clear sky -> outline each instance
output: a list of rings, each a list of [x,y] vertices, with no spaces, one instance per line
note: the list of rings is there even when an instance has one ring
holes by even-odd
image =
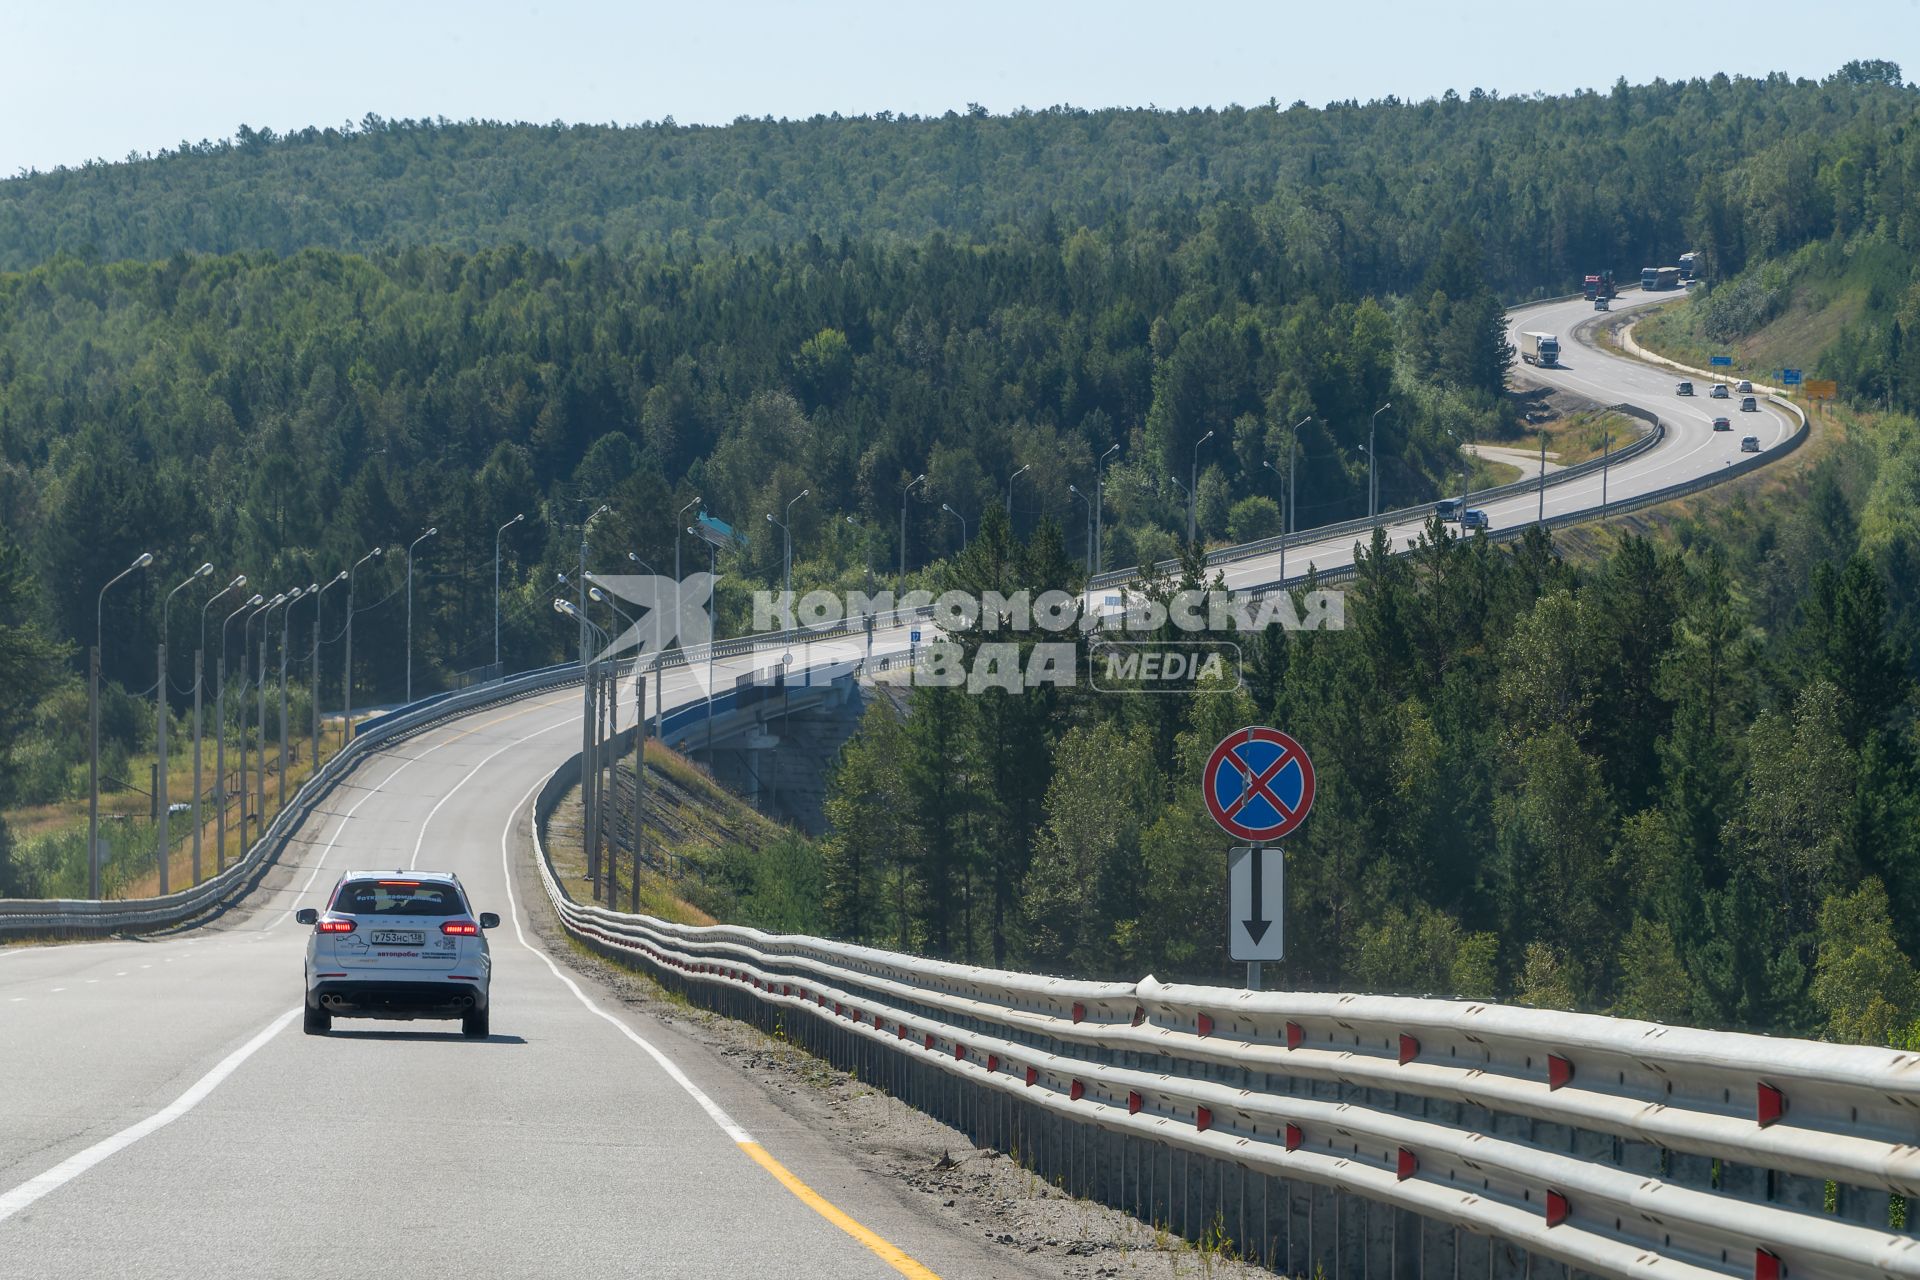
[[[1479,85],[1513,95],[1726,72],[1820,77],[1852,58],[1889,58],[1920,80],[1920,0],[1860,0],[1816,5],[1775,0],[1483,0],[1317,0],[1313,3],[1170,3],[971,0],[943,5],[746,0],[660,4],[604,0],[333,0],[329,2],[6,0],[0,6],[0,175],[230,135],[240,123],[278,130],[359,120],[363,116],[636,122],[672,116],[681,122],[723,123],[739,116],[942,112],[978,102],[996,112],[1057,104],[1189,106],[1429,96]]]

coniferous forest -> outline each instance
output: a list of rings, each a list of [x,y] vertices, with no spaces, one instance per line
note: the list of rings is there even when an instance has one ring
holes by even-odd
[[[1289,983],[1509,998],[1704,1023],[1899,1041],[1920,1016],[1920,747],[1914,688],[1920,608],[1920,96],[1889,63],[1859,62],[1821,81],[1717,77],[1542,98],[1475,90],[1423,102],[738,121],[722,129],[390,121],[234,138],[0,181],[0,808],[63,801],[85,784],[85,666],[98,588],[145,550],[157,564],[116,593],[104,632],[105,738],[122,759],[148,737],[162,595],[204,560],[270,591],[318,580],[435,527],[414,564],[414,682],[435,689],[492,663],[494,544],[501,545],[503,665],[514,670],[563,658],[573,635],[547,605],[595,507],[594,555],[668,569],[689,501],[756,535],[794,494],[795,584],[861,586],[868,568],[958,587],[1076,586],[1087,555],[1084,492],[1103,453],[1107,566],[1181,554],[1190,459],[1200,540],[1241,542],[1279,529],[1288,429],[1300,420],[1299,528],[1365,513],[1367,421],[1380,404],[1382,505],[1431,499],[1459,468],[1454,442],[1514,433],[1502,307],[1699,250],[1704,307],[1730,335],[1769,320],[1768,270],[1798,252],[1873,262],[1874,286],[1818,360],[1864,412],[1820,442],[1765,505],[1707,498],[1659,530],[1571,554],[1536,536],[1502,549],[1439,529],[1410,557],[1369,554],[1350,590],[1347,631],[1263,640],[1243,690],[1168,699],[915,693],[904,718],[882,703],[841,758],[817,929],[930,952],[1082,973],[1222,978],[1220,840],[1192,793],[1199,762],[1223,730],[1264,718],[1313,743],[1322,795],[1292,858]],[[403,564],[389,553],[356,581],[355,701],[396,700],[403,685]],[[726,631],[746,591],[778,578],[781,545],[754,535],[722,562]],[[41,890],[0,827],[0,894]],[[322,599],[323,662],[337,672],[345,592]],[[174,608],[170,646],[191,655],[199,608]]]

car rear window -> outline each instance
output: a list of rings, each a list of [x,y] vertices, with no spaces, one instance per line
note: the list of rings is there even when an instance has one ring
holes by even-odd
[[[362,879],[347,881],[340,886],[331,908],[335,912],[358,915],[387,916],[452,916],[470,914],[457,886],[446,882],[395,879]]]

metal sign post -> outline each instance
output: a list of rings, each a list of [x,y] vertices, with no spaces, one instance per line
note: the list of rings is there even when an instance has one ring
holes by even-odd
[[[1249,845],[1230,849],[1228,859],[1228,933],[1230,958],[1248,963],[1248,989],[1260,990],[1260,963],[1284,959],[1284,849],[1266,847],[1296,831],[1310,811],[1316,787],[1312,763],[1298,742],[1274,728],[1251,726],[1227,736],[1214,750],[1203,772],[1203,797],[1218,826]]]

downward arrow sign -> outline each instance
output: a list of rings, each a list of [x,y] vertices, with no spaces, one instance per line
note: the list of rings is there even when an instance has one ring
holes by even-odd
[[[1251,918],[1242,922],[1253,944],[1257,946],[1273,922],[1264,917],[1264,902],[1262,880],[1265,849],[1257,847],[1251,850],[1251,894],[1253,909]]]

